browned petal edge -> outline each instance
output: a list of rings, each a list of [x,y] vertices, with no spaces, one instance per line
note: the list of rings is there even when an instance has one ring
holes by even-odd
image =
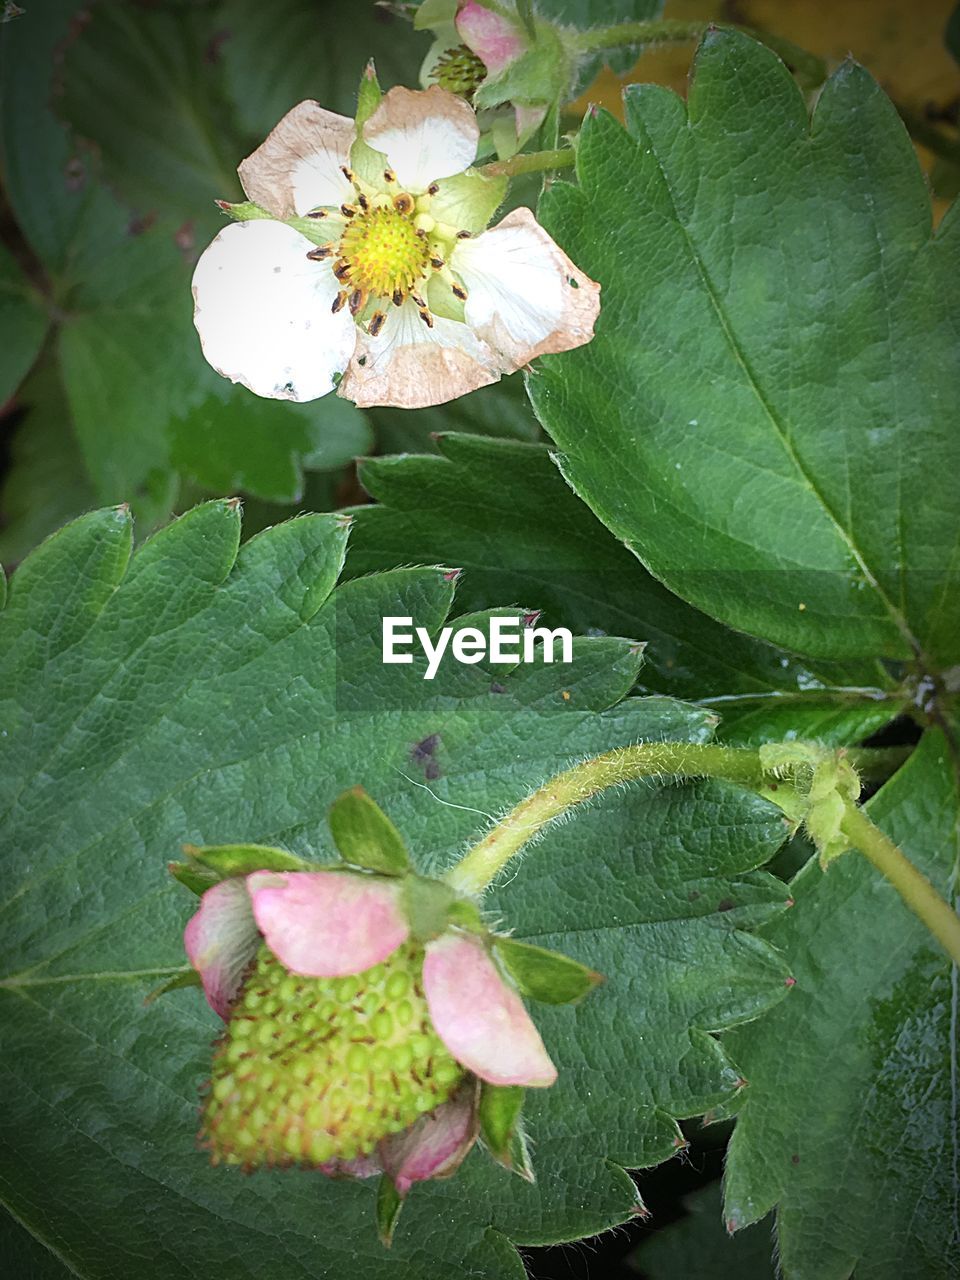
[[[288,218],[296,214],[291,175],[297,163],[317,152],[326,149],[334,151],[340,163],[347,164],[355,133],[354,120],[323,109],[315,100],[305,100],[295,106],[284,116],[258,148],[240,163],[237,171],[246,196],[277,218]]]
[[[578,268],[537,221],[532,211],[524,206],[512,211],[489,231],[520,226],[536,235],[549,249],[564,283],[564,305],[557,327],[535,346],[523,348],[495,322],[480,334],[504,358],[505,372],[512,372],[529,364],[539,356],[571,350],[591,341],[594,335],[594,326],[600,310],[600,286]]]
[[[423,408],[445,403],[500,380],[501,364],[491,351],[482,362],[461,348],[425,342],[404,345],[380,353],[380,357],[374,364],[369,337],[359,330],[357,348],[338,387],[338,394],[362,408],[376,407]],[[476,339],[472,331],[463,326],[466,332]]]
[[[406,130],[428,119],[444,118],[452,122],[464,135],[472,137],[474,152],[479,141],[480,131],[475,112],[464,100],[434,84],[425,90],[411,90],[399,85],[390,89],[363,126],[364,140],[376,150],[383,150],[376,146],[377,136],[385,130]]]

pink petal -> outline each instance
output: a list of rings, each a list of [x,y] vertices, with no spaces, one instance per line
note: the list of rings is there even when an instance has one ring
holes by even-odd
[[[519,57],[526,50],[526,42],[518,29],[513,23],[472,0],[468,0],[460,9],[455,20],[457,29],[462,41],[484,64],[491,75],[497,75],[508,65]]]
[[[336,1179],[350,1179],[359,1180],[368,1178],[382,1172],[382,1167],[378,1159],[374,1156],[360,1156],[350,1160],[334,1159],[320,1166],[320,1170],[325,1176]]]
[[[358,973],[386,959],[407,937],[410,929],[403,910],[399,885],[388,880],[336,871],[282,873],[256,872],[247,879],[255,919],[270,949],[290,971],[306,976],[335,977]]]
[[[433,1025],[452,1056],[482,1079],[497,1085],[522,1085],[544,1088],[554,1083],[557,1074],[540,1037],[519,996],[505,984],[482,942],[471,935],[450,932],[427,944],[423,972],[424,989]]]
[[[475,1142],[478,1130],[478,1117],[476,1103],[478,1091],[476,1081],[470,1081],[461,1087],[449,1100],[418,1120],[407,1130],[381,1142],[379,1150],[383,1170],[391,1176],[401,1196],[405,1196],[414,1182],[451,1176],[459,1166]]]
[[[260,942],[260,937],[253,914],[245,879],[227,879],[209,889],[202,896],[199,907],[184,929],[184,944],[190,962],[201,976],[206,997],[213,1010],[224,1020],[228,1017],[230,1007],[240,988],[244,972],[255,954]]]

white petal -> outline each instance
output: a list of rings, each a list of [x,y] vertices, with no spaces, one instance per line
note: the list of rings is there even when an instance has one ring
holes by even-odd
[[[513,371],[544,353],[569,350],[590,341],[599,307],[599,285],[580,272],[537,222],[530,210],[522,207],[509,214],[497,226],[472,239],[460,241],[450,258],[450,265],[469,292],[464,312],[468,324],[502,357],[506,370]]]
[[[326,110],[308,99],[288,112],[260,146],[239,165],[238,173],[247,196],[281,220],[321,206],[336,207],[354,198],[354,189],[341,171],[341,166],[348,165],[350,148],[355,136],[354,121]]]
[[[416,305],[408,300],[398,309],[390,306],[383,330],[376,339],[360,332],[355,356],[338,388],[338,393],[361,407],[384,406],[420,408],[444,403],[500,379],[499,362],[467,325],[437,316],[431,329],[420,318]]]
[[[399,86],[389,91],[364,126],[363,132],[366,143],[385,155],[402,188],[415,193],[423,193],[432,182],[464,171],[475,159],[480,135],[474,111],[462,100],[435,85],[424,91],[413,91]]]
[[[332,391],[334,374],[345,370],[356,344],[356,326],[346,308],[334,316],[330,308],[340,288],[328,264],[307,259],[312,244],[292,228],[271,220],[255,220],[226,226],[202,254],[194,274],[195,322],[207,361],[226,378],[241,383],[260,396],[301,401],[313,400]]]

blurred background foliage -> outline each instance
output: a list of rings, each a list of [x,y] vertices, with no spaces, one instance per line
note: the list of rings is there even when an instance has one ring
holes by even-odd
[[[92,505],[128,501],[134,507],[140,536],[207,494],[241,493],[247,501],[247,534],[300,509],[328,509],[364,500],[352,459],[376,453],[433,451],[431,432],[453,429],[534,441],[540,434],[517,376],[438,410],[362,412],[333,395],[308,405],[263,401],[221,379],[204,363],[191,321],[190,275],[197,255],[224,222],[213,200],[240,196],[235,167],[291,106],[306,96],[351,115],[360,71],[372,55],[384,86],[414,82],[429,39],[383,7],[351,0],[36,0],[36,5],[6,6],[0,30],[0,324],[4,333],[0,367],[0,556],[9,567],[58,525]],[[666,16],[742,22],[787,37],[835,62],[851,51],[877,75],[909,121],[936,193],[945,198],[960,188],[960,69],[944,43],[951,0],[670,0]],[[605,71],[566,113],[563,126],[572,130],[589,101],[619,113],[622,84],[653,79],[683,92],[692,49],[678,46],[623,58]],[[656,0],[636,0],[625,16],[651,16]],[[590,22],[597,5],[575,5],[580,23]],[[535,201],[536,187],[515,191],[514,201]],[[571,4],[552,0],[553,9],[571,18]]]

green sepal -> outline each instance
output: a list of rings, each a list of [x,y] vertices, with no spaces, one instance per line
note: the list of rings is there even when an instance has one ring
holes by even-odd
[[[493,1159],[505,1168],[531,1183],[536,1181],[521,1117],[525,1091],[520,1086],[497,1086],[483,1082],[478,1109],[478,1117],[482,1139]]]
[[[440,935],[449,925],[451,908],[456,900],[455,891],[443,882],[416,875],[409,875],[404,882],[406,912],[413,937],[421,942],[426,942]]]
[[[529,49],[514,61],[508,64],[499,75],[489,77],[473,96],[475,109],[495,107],[507,102],[535,105],[545,104],[567,99],[573,79],[574,61],[557,28],[549,23],[537,20],[536,25],[536,37]]]
[[[567,956],[503,936],[494,936],[493,943],[498,958],[522,994],[530,998],[552,1004],[564,1004],[578,1002],[603,980],[603,976]]]
[[[324,246],[336,239],[336,234],[332,231],[328,220],[298,216],[293,216],[285,220],[285,224],[293,228],[312,243],[319,246]]]
[[[220,882],[221,877],[208,869],[192,862],[170,862],[167,867],[168,871],[174,878],[197,896],[201,896],[207,889]]]
[[[488,931],[478,907],[472,902],[464,898],[459,898],[452,903],[447,914],[447,922],[470,932],[486,936]]]
[[[400,1194],[393,1179],[384,1173],[379,1180],[376,1203],[376,1222],[379,1239],[385,1247],[390,1247],[397,1221],[403,1206],[403,1198]]]
[[[457,0],[424,0],[417,10],[413,20],[413,27],[419,30],[432,29],[438,26],[452,24],[455,18],[457,10]]]
[[[367,65],[361,78],[358,94],[356,121],[356,137],[350,149],[350,166],[359,179],[378,192],[387,190],[384,174],[387,163],[385,156],[368,145],[363,138],[363,126],[375,111],[383,96],[372,59]]]
[[[233,203],[220,200],[216,201],[219,208],[233,220],[240,221],[263,219],[272,219],[273,215],[254,202],[246,201]]]
[[[161,996],[175,990],[187,988],[202,987],[202,979],[199,973],[192,969],[188,969],[170,978],[149,992],[144,999],[144,1005],[149,1005]]]
[[[358,136],[362,127],[374,112],[382,99],[383,94],[378,80],[374,61],[372,57],[368,62],[361,77],[360,85],[358,91],[356,115],[355,119]]]
[[[410,868],[410,859],[402,837],[396,827],[362,787],[358,786],[338,796],[331,807],[328,820],[334,842],[345,861],[359,867],[386,875],[404,875]]]
[[[509,181],[504,177],[489,177],[474,169],[468,169],[462,173],[443,179],[439,183],[440,190],[431,203],[431,214],[440,221],[450,224],[458,229],[478,233],[485,229],[506,197]],[[514,129],[512,113],[510,127]]]
[[[214,873],[218,880],[247,875],[258,870],[275,871],[314,871],[323,869],[320,865],[309,862],[282,849],[254,844],[234,844],[206,847],[189,845],[182,846],[190,861]]]

